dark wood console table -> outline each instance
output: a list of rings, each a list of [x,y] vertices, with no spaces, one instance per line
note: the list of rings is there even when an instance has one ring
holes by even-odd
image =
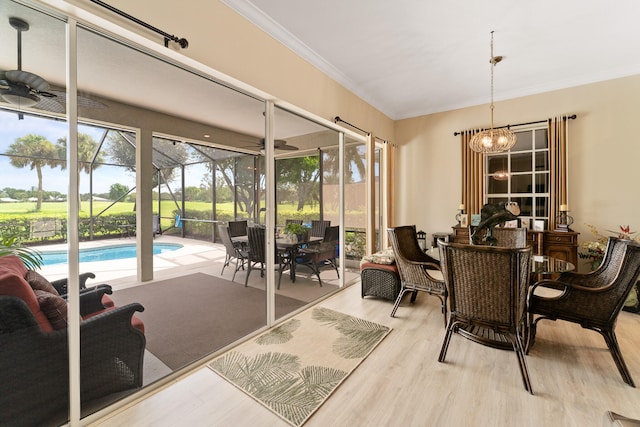
[[[579,233],[571,231],[566,232],[562,231],[537,231],[527,230],[527,237],[528,242],[533,248],[534,255],[544,255],[572,263],[574,265],[578,266],[578,239]],[[451,240],[456,243],[469,243],[469,227],[452,226],[453,232]]]

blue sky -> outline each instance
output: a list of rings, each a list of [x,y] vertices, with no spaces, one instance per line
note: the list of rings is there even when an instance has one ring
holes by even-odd
[[[8,148],[18,138],[31,133],[44,136],[50,141],[55,144],[59,138],[67,136],[67,122],[40,118],[27,115],[20,121],[16,113],[0,111],[0,153],[5,153]],[[0,156],[0,180],[4,184],[0,184],[0,189],[7,187],[28,190],[32,188],[36,188],[38,184],[36,172],[28,168],[17,168],[11,165],[7,156]],[[103,166],[96,169],[94,173],[93,193],[108,193],[110,186],[114,183],[120,183],[130,188],[135,187],[135,176],[129,172],[123,173],[122,168]],[[46,166],[43,170],[43,190],[48,191],[57,191],[64,194],[68,193],[68,170],[53,169]],[[95,127],[79,125],[79,132],[90,134],[96,141],[100,140],[103,130]],[[187,175],[187,185],[199,186],[199,176],[193,167]],[[84,174],[80,178],[80,193],[89,193],[89,176]]]
[[[66,136],[66,123],[52,120],[45,120],[25,115],[23,120],[19,120],[17,113],[10,113],[0,112],[0,152],[4,153],[17,138],[32,133],[42,135],[54,143],[60,138]],[[33,187],[37,187],[37,174],[29,168],[16,168],[9,163],[9,158],[5,156],[0,156],[0,176],[4,184],[0,188],[9,187],[28,190]],[[66,171],[64,173],[59,169],[44,168],[43,173],[43,181],[44,189],[50,191],[59,191],[66,194],[68,182]]]

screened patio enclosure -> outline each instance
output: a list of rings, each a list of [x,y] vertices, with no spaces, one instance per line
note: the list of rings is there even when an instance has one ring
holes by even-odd
[[[24,244],[44,246],[60,242],[69,258],[62,271],[69,278],[68,323],[61,329],[71,337],[64,344],[71,361],[67,395],[70,401],[65,420],[76,421],[121,399],[134,398],[146,388],[170,382],[172,374],[216,353],[229,344],[205,346],[204,351],[159,377],[146,374],[142,384],[101,402],[97,408],[86,399],[78,378],[88,374],[81,369],[82,326],[78,274],[86,270],[79,260],[80,245],[106,239],[129,239],[136,247],[135,272],[126,286],[149,289],[164,277],[153,254],[154,239],[174,238],[215,245],[217,224],[242,218],[273,233],[290,218],[308,222],[323,219],[341,227],[338,260],[341,275],[321,288],[316,280],[285,280],[277,291],[273,239],[267,239],[264,275],[253,274],[246,287],[222,273],[213,255],[197,265],[199,281],[209,280],[242,292],[258,292],[258,304],[250,307],[244,298],[233,298],[236,313],[260,310],[259,322],[247,333],[254,333],[273,325],[299,308],[276,312],[278,300],[307,286],[311,291],[338,292],[345,284],[346,258],[361,259],[368,228],[367,186],[372,176],[366,138],[231,78],[127,30],[102,29],[102,21],[68,16],[45,1],[7,1],[0,15],[0,36],[12,46],[17,34],[9,24],[9,17],[18,17],[31,25],[22,37],[23,70],[47,81],[53,96],[28,105],[0,97],[0,176],[5,184],[0,195],[0,233],[19,235]],[[159,314],[188,331],[198,326],[211,329],[210,323],[188,319],[193,309],[207,307],[207,300],[202,298],[178,305],[181,310],[161,311],[143,292],[135,301],[145,306],[140,316]],[[176,301],[188,293],[196,266],[185,272],[177,262],[170,276],[179,282],[165,300]],[[152,345],[154,331],[162,330],[148,321],[144,361],[149,365],[161,357],[162,349],[189,348],[168,342],[155,351]],[[7,49],[0,57],[0,70],[15,69],[15,51]],[[98,276],[123,269],[123,262],[94,270]],[[117,306],[129,302],[118,296],[118,281],[111,281]],[[302,308],[322,297],[317,293],[302,301]],[[226,331],[231,326],[223,320],[215,328]],[[153,216],[159,217],[159,229],[154,230]],[[54,224],[43,230],[34,224]]]
[[[152,184],[153,214],[159,218],[159,228],[153,232],[218,242],[215,224],[244,218],[251,224],[265,224],[265,162],[262,153],[253,154],[161,137],[152,137]],[[80,218],[80,237],[81,241],[136,235],[136,134],[130,131],[80,124],[79,129],[79,173],[81,209],[88,214]],[[307,150],[289,150],[275,159],[276,174],[276,226],[283,226],[287,219],[297,219],[307,223],[322,219],[338,224],[338,150],[331,132],[322,130],[313,134],[292,138],[291,147],[310,139],[325,146]],[[365,159],[364,144],[352,143],[346,146],[346,181],[348,212],[346,216],[348,256],[359,259],[363,253],[364,211],[365,202],[364,195]],[[49,180],[64,179],[67,170],[65,154],[66,142],[62,137],[51,154],[17,153],[19,145],[14,142],[0,151],[0,156],[10,162],[18,157],[26,164],[41,163],[53,166],[44,173]],[[59,123],[47,117],[26,115],[20,123],[29,127],[47,129]],[[45,204],[66,200],[66,194],[47,188],[46,183],[41,196]],[[37,190],[11,191],[9,187],[6,191],[20,200],[38,198]],[[10,127],[16,124],[15,112],[0,109],[0,120]],[[66,213],[48,214],[44,211],[38,220],[65,223]],[[52,235],[45,236],[50,243],[66,240],[65,227],[61,227]],[[32,234],[25,223],[22,236],[26,242],[41,240]],[[14,137],[18,141],[24,139],[27,134]]]

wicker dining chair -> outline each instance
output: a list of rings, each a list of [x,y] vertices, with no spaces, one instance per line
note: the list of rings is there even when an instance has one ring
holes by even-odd
[[[408,292],[412,292],[411,302],[415,301],[418,291],[433,295],[440,299],[445,325],[447,317],[447,291],[444,281],[438,277],[440,268],[438,261],[424,253],[420,247],[414,226],[401,226],[388,229],[388,235],[394,254],[401,282],[401,291],[396,299],[390,317],[394,317],[404,295]]]
[[[493,235],[497,242],[497,246],[503,247],[516,248],[525,248],[527,245],[527,229],[522,227],[516,228],[500,227],[496,227],[493,231]]]
[[[526,328],[526,300],[531,268],[532,248],[511,248],[453,243],[438,241],[440,254],[442,273],[449,292],[450,315],[438,362],[444,362],[450,341],[454,332],[481,344],[499,348],[505,348],[504,342],[516,353],[524,386],[529,393],[534,394],[529,376],[523,341],[524,332]]]
[[[572,272],[564,272],[555,280],[541,280],[531,287],[528,298],[529,322],[529,333],[527,351],[532,347],[535,341],[538,322],[543,319],[562,320],[578,324],[583,328],[595,331],[602,335],[618,369],[625,383],[635,388],[634,382],[623,358],[616,338],[615,329],[617,318],[629,293],[640,276],[640,244],[612,237],[608,239],[607,249],[601,266],[593,272],[584,274]],[[561,291],[560,295],[541,295],[539,289],[550,288]]]
[[[492,233],[492,235],[496,242],[496,246],[514,248],[523,248],[527,246],[527,229],[522,227],[517,228],[505,227],[494,227]],[[484,235],[483,238],[479,239],[481,243],[479,244],[488,245],[489,243],[484,241]],[[471,229],[469,235],[472,236]],[[473,245],[473,240],[469,242]]]

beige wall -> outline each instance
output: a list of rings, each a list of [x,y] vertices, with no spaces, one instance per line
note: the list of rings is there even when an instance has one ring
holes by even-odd
[[[496,126],[535,121],[562,114],[577,114],[577,119],[570,121],[569,176],[569,207],[575,222],[572,228],[582,233],[581,241],[590,240],[591,235],[584,223],[593,224],[601,231],[617,229],[620,224],[630,224],[633,230],[640,230],[640,201],[635,170],[640,161],[640,141],[636,127],[640,110],[640,76],[634,76],[495,103]],[[486,105],[403,120],[396,122],[396,140],[399,145],[398,164],[396,171],[399,192],[397,214],[398,224],[415,223],[427,232],[448,231],[455,222],[454,216],[460,201],[461,174],[460,167],[461,152],[459,136],[454,136],[453,131],[488,126],[489,110]]]
[[[224,73],[329,120],[337,115],[379,137],[396,142],[399,146],[397,163],[394,167],[397,181],[397,201],[395,205],[397,224],[412,223],[429,233],[450,230],[460,199],[460,141],[452,132],[475,127],[487,127],[489,119],[488,105],[463,109],[394,122],[342,87],[258,29],[219,1],[186,0],[179,3],[156,0],[110,0],[110,4],[171,33],[189,39],[190,47],[181,52]],[[584,223],[596,225],[601,230],[615,230],[619,224],[630,224],[633,230],[640,230],[640,202],[633,172],[640,159],[640,142],[634,129],[637,119],[640,96],[640,76],[635,76],[496,103],[496,125],[535,121],[562,114],[577,114],[579,118],[570,122],[569,189],[569,205],[576,222],[573,228],[583,233],[581,241],[590,238]],[[158,37],[86,1],[68,0],[67,4],[75,4],[153,39]]]
[[[168,33],[188,39],[190,46],[186,49],[175,48],[175,44],[171,43],[173,49],[234,78],[330,121],[337,116],[383,139],[393,139],[393,121],[318,70],[219,1],[215,0],[183,0],[179,2],[160,0],[112,0],[107,3]],[[162,37],[85,0],[68,0],[64,2],[79,7],[162,44]]]

